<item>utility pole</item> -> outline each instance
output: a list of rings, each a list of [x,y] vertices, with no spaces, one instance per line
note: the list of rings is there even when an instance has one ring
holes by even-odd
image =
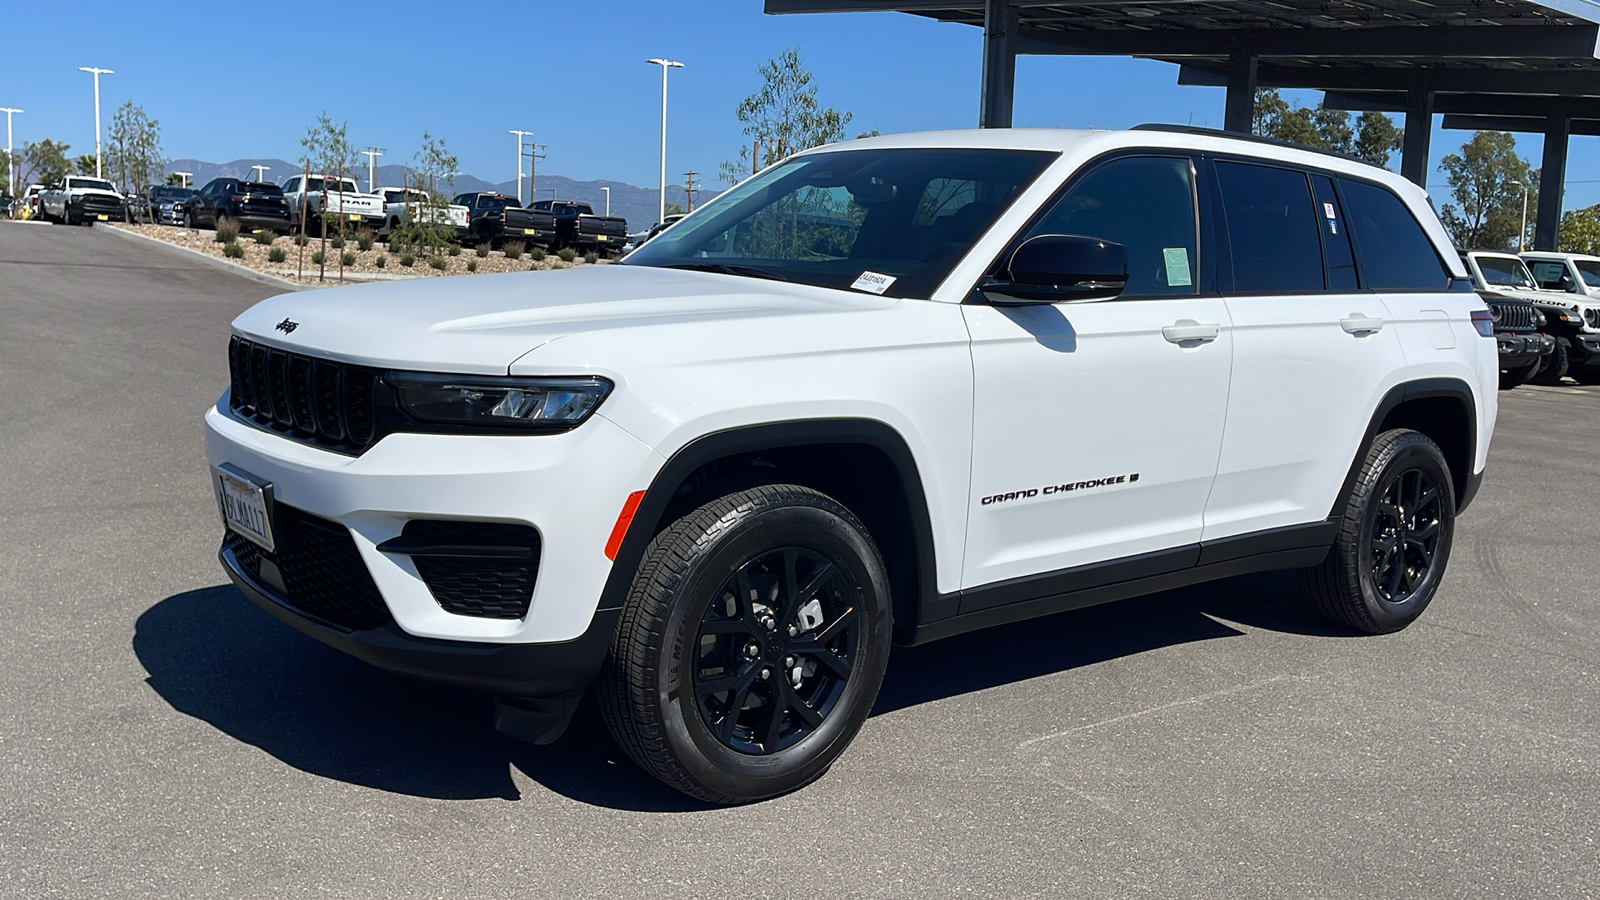
[[[692,170],[685,173],[685,185],[686,203],[685,214],[692,212],[693,208],[694,178],[698,173]]]
[[[94,83],[95,125],[96,167],[96,178],[103,178],[101,148],[101,122],[99,79],[101,74],[115,74],[113,70],[93,67],[79,67],[79,71],[92,72]]]
[[[529,203],[537,199],[535,187],[536,170],[537,160],[547,157],[539,150],[547,148],[547,145],[530,142],[526,145],[529,164]]]
[[[522,179],[523,175],[522,164],[524,145],[524,139],[532,134],[532,131],[518,130],[508,130],[508,133],[515,135],[517,139],[516,171],[517,198],[519,206],[522,205]]]
[[[661,66],[662,82],[662,89],[660,167],[660,190],[658,223],[665,220],[666,163],[667,95],[667,76],[669,68],[684,67],[684,63],[663,58],[650,58],[647,63]]]
[[[611,188],[608,186],[602,186],[601,189],[605,194],[605,216],[610,218],[611,212]]]
[[[375,176],[375,161],[377,157],[383,155],[386,148],[369,147],[359,152],[368,156],[369,162],[369,177],[368,192],[374,191],[376,187]]]
[[[14,198],[17,193],[17,186],[15,182],[15,175],[16,167],[12,139],[12,115],[24,113],[24,110],[13,108],[0,108],[7,115],[7,160],[8,164],[6,193]]]

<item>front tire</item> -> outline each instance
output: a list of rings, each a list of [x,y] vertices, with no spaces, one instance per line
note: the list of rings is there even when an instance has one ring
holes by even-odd
[[[1395,429],[1379,435],[1368,452],[1343,510],[1343,525],[1332,549],[1320,565],[1298,572],[1302,591],[1313,607],[1327,619],[1368,635],[1398,632],[1415,620],[1432,600],[1444,573],[1452,543],[1456,508],[1453,482],[1443,453],[1429,437],[1413,430]]]
[[[653,539],[637,572],[600,681],[601,708],[614,739],[639,767],[686,794],[714,803],[747,803],[795,790],[821,777],[849,744],[872,708],[887,664],[892,624],[887,571],[871,536],[851,512],[826,495],[794,485],[768,485],[723,496],[680,518]]]
[[[1557,338],[1552,352],[1543,366],[1529,379],[1530,383],[1545,386],[1559,385],[1563,377],[1567,374],[1570,364],[1568,347],[1564,338]]]
[[[1545,361],[1541,358],[1525,366],[1513,368],[1501,371],[1499,378],[1499,386],[1501,390],[1509,390],[1526,383],[1531,380],[1540,369]]]

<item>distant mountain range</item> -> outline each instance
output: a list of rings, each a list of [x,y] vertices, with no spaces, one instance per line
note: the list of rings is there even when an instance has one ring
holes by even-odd
[[[630,231],[643,230],[657,221],[659,189],[655,187],[642,187],[611,180],[578,181],[559,175],[537,173],[537,199],[550,199],[552,189],[556,199],[571,199],[589,203],[598,214],[605,211],[606,196],[602,188],[611,187],[611,214],[627,218]],[[255,177],[253,166],[265,166],[264,180],[279,184],[302,169],[301,165],[278,159],[236,159],[225,163],[214,163],[193,159],[170,160],[168,172],[190,172],[191,186],[201,186],[218,177]],[[451,193],[492,191],[514,196],[517,186],[515,180],[493,183],[465,174],[456,175]],[[399,186],[412,170],[401,165],[383,165],[376,168],[377,186]],[[683,185],[669,185],[666,192],[667,203],[686,204]],[[710,199],[720,190],[703,190],[697,187],[695,193],[696,206]],[[361,187],[368,189],[365,166],[351,173]],[[522,195],[525,202],[532,200],[525,180]]]

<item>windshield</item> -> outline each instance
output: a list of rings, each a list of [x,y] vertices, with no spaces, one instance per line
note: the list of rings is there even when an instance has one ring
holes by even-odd
[[[1494,257],[1480,256],[1475,259],[1488,286],[1494,286],[1530,289],[1536,289],[1534,282],[1520,259],[1512,257]]]
[[[342,181],[335,179],[325,179],[318,177],[312,177],[307,180],[307,190],[313,192],[320,192],[325,189],[330,192],[357,192],[353,181]]]
[[[623,264],[722,271],[840,289],[856,287],[892,297],[928,297],[991,224],[1055,157],[1055,153],[988,149],[906,149],[839,150],[803,156],[777,166],[727,192],[629,255]]]
[[[107,181],[98,179],[74,177],[69,180],[69,186],[74,188],[91,189],[96,189],[108,191],[115,191],[114,187]]]
[[[1600,261],[1575,260],[1573,263],[1587,287],[1600,288]]]

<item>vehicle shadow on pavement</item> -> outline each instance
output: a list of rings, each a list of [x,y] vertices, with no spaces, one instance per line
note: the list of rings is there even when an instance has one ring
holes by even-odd
[[[230,584],[170,596],[139,616],[132,644],[154,690],[178,711],[193,716],[297,769],[322,777],[396,793],[439,799],[521,799],[511,767],[552,792],[592,805],[637,811],[684,812],[708,808],[644,775],[610,739],[589,697],[564,737],[553,745],[536,748],[493,731],[493,700],[485,694],[405,679],[365,665],[283,625],[245,600]],[[1226,622],[1283,632],[1323,636],[1347,635],[1300,610],[1292,574],[1273,573],[1229,580],[981,631],[919,647],[895,647],[874,715],[1183,643],[1244,635]]]

